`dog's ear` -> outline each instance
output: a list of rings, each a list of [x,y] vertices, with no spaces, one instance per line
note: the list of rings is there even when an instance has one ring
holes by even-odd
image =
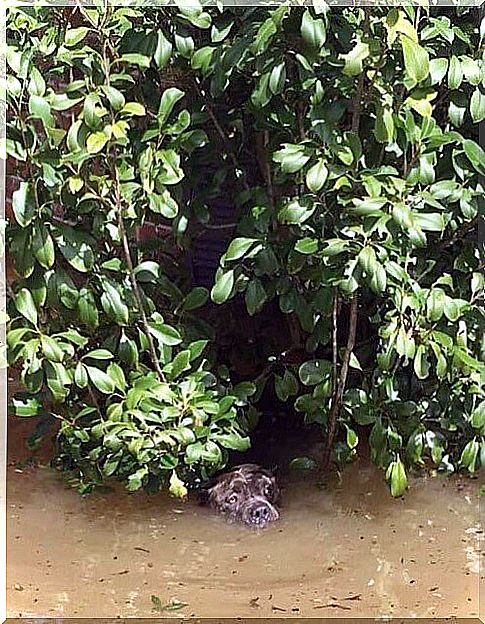
[[[278,464],[272,464],[267,470],[268,476],[277,479],[280,473],[280,465]]]

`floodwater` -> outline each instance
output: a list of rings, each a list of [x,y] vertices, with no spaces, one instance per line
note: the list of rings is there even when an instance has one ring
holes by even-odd
[[[161,495],[130,494],[121,489],[99,492],[83,498],[66,486],[58,474],[41,464],[31,468],[17,461],[26,455],[18,441],[26,430],[24,423],[10,427],[7,505],[7,614],[9,618],[62,617],[206,617],[311,618],[344,617],[477,617],[479,613],[480,549],[479,480],[427,476],[411,479],[411,490],[400,500],[391,499],[381,473],[363,459],[346,468],[340,480],[334,475],[323,487],[307,476],[294,477],[284,484],[281,520],[262,532],[228,524],[194,502],[182,503]]]

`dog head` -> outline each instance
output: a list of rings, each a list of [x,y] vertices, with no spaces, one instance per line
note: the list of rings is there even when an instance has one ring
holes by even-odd
[[[206,489],[205,502],[219,513],[231,520],[242,522],[248,525],[263,527],[279,518],[279,513],[275,505],[279,496],[279,492],[274,475],[254,464],[244,464],[218,476],[213,484]]]

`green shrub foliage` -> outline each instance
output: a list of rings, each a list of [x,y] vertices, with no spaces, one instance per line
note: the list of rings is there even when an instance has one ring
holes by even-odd
[[[182,261],[192,239],[211,224],[211,200],[226,196],[233,204],[234,234],[221,259],[209,297],[222,308],[234,297],[243,297],[249,316],[264,315],[270,304],[278,304],[298,358],[288,359],[275,350],[271,365],[260,368],[258,382],[272,383],[279,401],[291,402],[309,423],[319,423],[328,444],[324,464],[333,456],[342,463],[355,457],[359,431],[368,432],[373,462],[386,469],[392,494],[399,497],[407,486],[406,469],[429,462],[440,470],[475,470],[485,462],[482,323],[483,273],[477,234],[485,159],[477,140],[479,123],[485,116],[483,29],[476,8],[337,8],[316,0],[309,7],[205,7],[182,3],[170,8],[14,8],[8,14],[8,165],[14,185],[6,239],[18,277],[10,289],[9,359],[20,364],[26,393],[13,401],[19,417],[49,412],[60,418],[59,454],[76,472],[82,489],[113,475],[125,480],[129,489],[166,485],[176,495],[183,495],[194,477],[204,477],[225,463],[228,449],[246,450],[249,399],[257,390],[250,380],[234,386],[209,352],[214,329],[202,320],[209,291],[191,285]],[[157,254],[140,239],[141,227],[150,221],[158,224]]]

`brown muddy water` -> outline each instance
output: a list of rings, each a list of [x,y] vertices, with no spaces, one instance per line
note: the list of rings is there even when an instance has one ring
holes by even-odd
[[[228,524],[192,501],[182,503],[161,495],[152,496],[120,490],[98,492],[83,498],[65,485],[60,476],[41,463],[33,468],[18,462],[28,457],[22,442],[29,428],[24,422],[9,422],[9,457],[7,473],[7,614],[9,618],[98,617],[326,618],[381,617],[478,617],[479,609],[480,558],[479,480],[425,476],[411,480],[411,488],[401,500],[391,499],[381,473],[363,459],[348,467],[340,478],[332,476],[323,487],[307,476],[294,477],[284,484],[282,519],[262,532]]]

